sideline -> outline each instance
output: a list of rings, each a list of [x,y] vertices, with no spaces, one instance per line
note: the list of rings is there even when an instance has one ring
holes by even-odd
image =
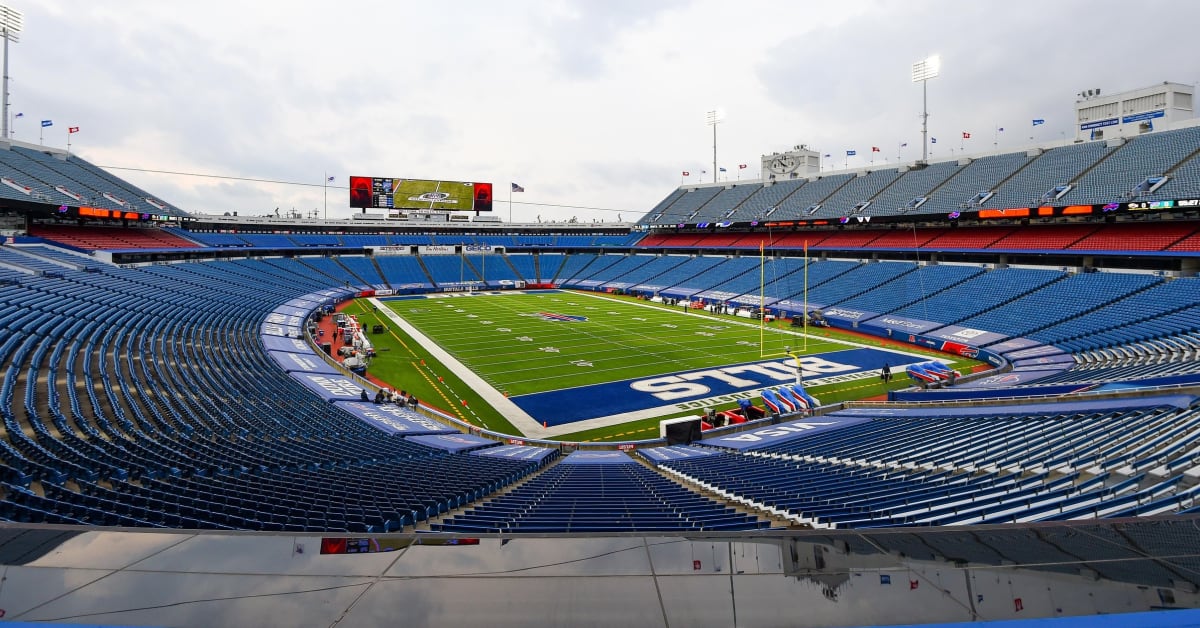
[[[503,414],[523,436],[531,438],[544,438],[552,436],[551,431],[545,428],[531,416],[520,408],[502,393],[460,362],[428,337],[423,334],[374,296],[367,300],[393,323],[403,330],[483,399]]]

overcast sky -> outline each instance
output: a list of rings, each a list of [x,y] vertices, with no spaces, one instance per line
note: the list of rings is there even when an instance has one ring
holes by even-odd
[[[1103,0],[750,2],[667,0],[384,2],[114,0],[10,0],[26,17],[20,44],[11,45],[10,96],[16,140],[38,142],[39,120],[52,119],[44,143],[65,148],[68,126],[79,126],[71,150],[101,166],[208,174],[232,178],[205,178],[113,170],[190,212],[257,214],[283,210],[325,210],[324,174],[337,177],[327,193],[330,217],[348,214],[347,177],[352,174],[495,182],[498,213],[507,218],[509,182],[521,183],[527,191],[513,196],[513,219],[635,220],[680,184],[682,171],[712,171],[712,133],[704,114],[719,106],[727,116],[718,128],[718,158],[732,177],[758,178],[760,155],[805,143],[842,165],[846,149],[858,151],[849,167],[862,166],[873,155],[894,164],[902,141],[906,161],[920,156],[921,88],[910,82],[910,64],[936,52],[942,59],[942,76],[929,82],[930,135],[941,138],[932,158],[949,157],[949,148],[973,152],[1059,139],[1070,133],[1074,94],[1089,87],[1115,92],[1170,80],[1193,85],[1200,77],[1200,59],[1190,44],[1200,20],[1200,3],[1145,0],[1134,3]],[[311,187],[242,182],[232,176],[309,183]]]

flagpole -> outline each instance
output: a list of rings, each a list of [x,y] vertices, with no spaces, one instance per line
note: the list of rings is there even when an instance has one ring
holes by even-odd
[[[327,221],[327,211],[328,205],[327,201],[328,175],[326,170],[323,174],[323,181],[324,203],[324,213],[323,220]]]

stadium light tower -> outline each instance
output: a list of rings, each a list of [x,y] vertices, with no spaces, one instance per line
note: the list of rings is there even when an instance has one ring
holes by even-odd
[[[927,100],[927,81],[938,76],[940,69],[940,56],[934,55],[912,65],[912,83],[920,82],[923,87],[922,136],[922,162],[928,162],[928,132],[927,123],[928,119]]]
[[[717,150],[717,126],[724,118],[724,111],[720,108],[708,111],[706,115],[706,121],[707,125],[711,126],[713,130],[713,167],[714,183],[717,182],[718,173]]]
[[[9,42],[19,43],[19,35],[23,28],[23,15],[18,11],[6,5],[0,4],[0,35],[3,39],[3,69],[2,98],[2,111],[0,111],[0,138],[10,139],[11,130],[9,126],[9,92],[8,88],[9,78],[8,68],[9,64]]]

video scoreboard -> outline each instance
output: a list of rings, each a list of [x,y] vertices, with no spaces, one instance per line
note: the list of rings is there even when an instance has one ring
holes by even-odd
[[[350,206],[356,208],[378,208],[435,211],[491,211],[493,207],[492,183],[367,177],[350,176]]]

